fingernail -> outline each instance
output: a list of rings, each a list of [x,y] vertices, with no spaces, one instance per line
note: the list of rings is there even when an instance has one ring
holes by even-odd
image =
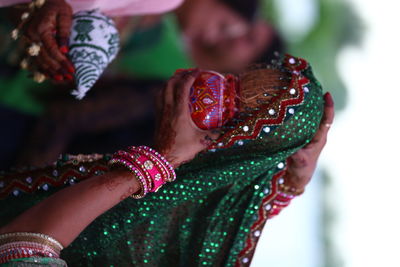
[[[73,74],[75,73],[75,69],[71,63],[67,61],[63,61],[62,64],[63,68],[65,71],[70,73]]]
[[[75,69],[73,65],[69,62],[67,60],[66,64],[67,62],[66,66],[67,64],[67,69],[70,73],[74,74],[75,73]]]
[[[54,80],[58,81],[62,81],[63,80],[63,76],[59,74],[57,74],[53,76]]]
[[[69,52],[69,48],[65,45],[64,45],[59,48],[61,49],[59,49],[61,53],[66,54]]]
[[[75,72],[75,68],[72,66],[68,66],[67,68],[70,73],[74,74]]]
[[[334,102],[331,94],[329,93],[331,92],[327,92],[324,96],[325,105],[329,107],[333,107],[334,106]]]
[[[72,75],[67,73],[67,74],[64,75],[64,78],[68,80],[73,80],[73,76]]]

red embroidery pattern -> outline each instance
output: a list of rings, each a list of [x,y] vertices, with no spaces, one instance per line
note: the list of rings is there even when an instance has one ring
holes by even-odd
[[[96,161],[83,163],[75,162],[72,164],[67,164],[61,167],[49,167],[44,169],[22,172],[10,175],[6,175],[0,178],[1,187],[0,190],[0,199],[5,198],[11,194],[17,195],[21,193],[32,193],[40,189],[47,190],[48,186],[59,187],[68,183],[72,184],[76,181],[84,180],[93,176],[98,175],[109,170],[109,168],[106,161],[100,160]]]
[[[279,180],[285,172],[285,170],[282,170],[274,175],[269,190],[269,194],[263,198],[262,202],[258,210],[258,220],[251,226],[249,235],[246,241],[245,246],[239,254],[237,260],[235,264],[236,267],[249,266],[255,250],[259,237],[264,226],[268,218],[271,217],[270,213],[274,211],[273,204],[273,200],[277,197],[278,193]]]
[[[226,148],[232,146],[236,140],[255,139],[260,133],[264,126],[272,126],[281,124],[284,120],[286,116],[286,111],[288,107],[302,104],[304,100],[304,92],[303,87],[310,82],[310,81],[300,73],[308,67],[308,63],[303,59],[293,57],[287,54],[284,60],[284,65],[292,74],[289,89],[283,91],[278,95],[272,98],[269,104],[261,105],[259,110],[253,113],[254,114],[244,121],[240,123],[233,129],[229,131],[222,136],[213,144],[208,148],[211,149]]]

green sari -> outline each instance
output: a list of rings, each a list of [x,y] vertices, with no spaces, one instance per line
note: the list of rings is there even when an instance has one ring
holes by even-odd
[[[62,251],[61,256],[70,266],[249,266],[262,229],[269,216],[272,201],[277,193],[277,185],[285,170],[286,159],[310,141],[318,128],[323,113],[323,102],[321,86],[315,79],[307,62],[301,59],[286,56],[278,67],[291,75],[290,86],[281,90],[272,100],[238,119],[208,151],[197,156],[193,161],[178,168],[176,181],[166,185],[157,192],[139,200],[128,198],[96,219],[92,224],[88,226],[70,246]],[[23,211],[61,187],[109,170],[106,162],[110,157],[106,155],[79,156],[64,156],[54,165],[47,168],[7,175],[0,178],[0,225],[4,224]]]

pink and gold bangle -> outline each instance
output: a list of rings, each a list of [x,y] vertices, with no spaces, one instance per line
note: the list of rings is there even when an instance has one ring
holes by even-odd
[[[147,171],[143,168],[138,160],[138,157],[139,159],[140,155],[127,152],[127,151],[120,150],[115,154],[127,162],[136,169],[137,169],[137,171],[141,173],[143,178],[144,178],[145,184],[144,186],[147,187],[147,192],[150,192],[153,183],[151,177]]]
[[[165,177],[163,180],[163,176],[161,174],[160,170],[157,169],[156,164],[147,157],[142,154],[137,160],[137,163],[143,168],[141,169],[145,169],[149,176],[152,182],[152,186],[150,192],[154,192],[158,190],[165,182]]]
[[[158,158],[154,156],[154,155],[150,153],[142,147],[138,147],[139,152],[141,153],[150,159],[156,166],[156,167],[159,171],[161,176],[165,178],[164,179],[165,181],[169,181],[171,180],[169,170],[167,166]],[[131,149],[130,147],[129,149]]]
[[[114,155],[112,159],[109,161],[109,165],[114,166],[118,165],[127,168],[134,176],[138,181],[140,186],[140,190],[138,194],[134,194],[130,196],[136,199],[138,199],[143,198],[148,192],[148,188],[147,183],[142,173],[132,164],[123,158],[119,157],[118,155]]]
[[[168,173],[162,171],[165,168],[160,166],[166,164],[158,164],[159,162],[149,155],[154,155],[150,149],[146,147],[129,147],[128,149],[130,153],[134,155],[133,157],[137,165],[146,173],[149,180],[151,180],[151,184],[149,187],[149,192],[155,192],[165,183],[168,176],[165,175]],[[150,151],[150,154],[145,152]]]
[[[136,147],[132,146],[125,150],[116,151],[109,163],[111,165],[120,165],[129,169],[137,178],[141,186],[141,191],[138,195],[133,195],[134,198],[140,198],[145,196],[149,192],[156,192],[168,181],[172,181],[176,179],[176,176],[173,168],[164,157],[154,150],[145,146]]]
[[[9,233],[0,235],[0,264],[5,263],[11,260],[16,259],[30,257],[44,257],[59,258],[60,251],[64,248],[58,241],[51,237],[43,234],[35,233],[17,232],[19,233]]]
[[[176,174],[173,167],[163,156],[153,149],[150,148],[145,146],[143,146],[139,147],[147,151],[153,155],[161,161],[163,165],[167,168],[170,175],[168,182],[171,182],[175,180],[176,178]]]

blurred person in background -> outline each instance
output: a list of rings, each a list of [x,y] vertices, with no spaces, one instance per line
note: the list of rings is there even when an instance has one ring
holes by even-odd
[[[51,161],[62,152],[84,152],[89,153],[93,151],[108,152],[123,146],[134,139],[139,143],[151,143],[151,134],[139,134],[133,130],[135,125],[140,125],[142,129],[152,133],[154,116],[152,109],[152,94],[156,87],[161,87],[163,82],[177,68],[197,66],[217,71],[238,73],[252,62],[269,62],[275,51],[281,51],[283,47],[281,39],[273,27],[258,16],[259,2],[254,0],[245,2],[232,0],[189,0],[176,10],[175,29],[171,29],[170,25],[165,26],[165,20],[158,15],[147,16],[141,19],[124,17],[115,18],[122,37],[122,50],[114,65],[97,84],[89,97],[82,102],[77,102],[60,93],[67,90],[55,91],[46,105],[45,112],[34,125],[30,123],[28,128],[21,119],[13,124],[24,124],[18,128],[32,129],[21,132],[21,139],[26,148],[14,157],[21,164],[37,165]],[[15,153],[17,145],[7,150],[6,154]],[[104,145],[100,147],[93,140],[94,135]],[[124,109],[122,103],[132,106],[131,110]],[[34,157],[39,151],[43,157]],[[143,81],[134,83],[131,78]],[[37,105],[36,95],[33,101]],[[118,136],[116,143],[113,136]],[[183,41],[184,49],[180,50]],[[24,98],[24,93],[18,96]],[[108,90],[111,86],[115,90]]]
[[[279,35],[272,25],[268,23],[258,15],[259,4],[258,0],[243,1],[237,0],[187,0],[175,11],[180,27],[190,55],[195,64],[204,69],[209,69],[224,72],[238,73],[242,71],[250,64],[256,62],[269,62],[273,57],[274,52],[282,52],[283,48],[283,44]]]
[[[179,5],[183,0],[157,1],[118,1],[111,4],[107,1],[71,1],[57,0],[37,1],[12,0],[0,2],[0,6],[9,8],[1,9],[1,33],[0,56],[1,61],[0,68],[0,123],[8,126],[1,134],[1,140],[9,140],[1,143],[0,167],[5,168],[11,166],[16,159],[21,158],[19,151],[24,144],[31,146],[29,139],[34,139],[38,137],[39,149],[46,155],[46,147],[52,147],[56,150],[63,150],[70,141],[71,132],[78,134],[83,131],[73,122],[83,115],[78,112],[85,110],[82,114],[90,114],[92,110],[103,106],[100,112],[109,114],[111,101],[100,101],[100,103],[85,103],[82,108],[78,106],[71,115],[67,95],[55,87],[60,87],[59,82],[66,82],[66,87],[71,87],[74,73],[74,69],[67,56],[69,31],[71,26],[73,12],[89,9],[98,8],[109,16],[126,16],[163,13],[172,9]],[[57,83],[53,84],[48,83],[36,84],[28,77],[26,71],[19,69],[19,63],[26,55],[25,48],[33,43],[42,43],[38,56],[31,57],[32,64],[28,67],[38,70]],[[13,43],[10,37],[11,30],[24,18],[28,22],[16,35],[20,37],[17,43]],[[91,133],[108,127],[111,123],[97,123],[92,120]],[[38,6],[32,14],[26,13],[30,5]],[[64,127],[59,127],[66,118],[72,123],[66,123]],[[40,143],[45,136],[49,137],[46,143]],[[41,126],[45,124],[47,128],[35,130]],[[32,131],[41,133],[32,136]],[[50,128],[59,129],[54,132]],[[46,118],[49,113],[51,120]],[[44,162],[48,159],[45,155]],[[121,97],[126,96],[122,92]],[[32,163],[27,160],[26,164]],[[84,123],[88,121],[83,118]]]

